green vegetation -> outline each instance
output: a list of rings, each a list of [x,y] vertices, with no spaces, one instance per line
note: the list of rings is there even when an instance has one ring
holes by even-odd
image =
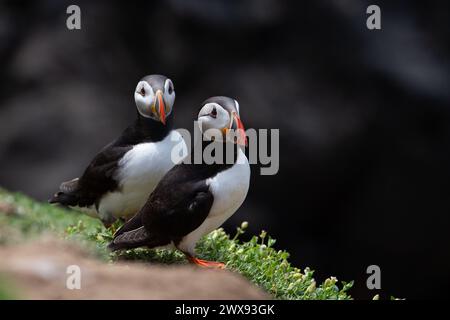
[[[17,299],[18,296],[15,291],[12,287],[11,283],[8,283],[10,282],[6,280],[6,276],[4,276],[0,275],[0,300],[12,300]]]
[[[216,230],[203,238],[198,244],[197,250],[200,258],[225,262],[228,269],[238,272],[260,287],[264,289],[278,299],[351,299],[347,292],[353,284],[343,282],[339,286],[336,278],[330,277],[320,284],[316,283],[313,277],[313,271],[306,267],[303,271],[294,267],[288,262],[289,253],[274,248],[275,241],[263,231],[259,236],[255,236],[248,242],[239,241],[239,236],[244,233],[248,225],[245,221],[237,230],[236,234],[232,238],[221,229]],[[82,244],[95,254],[98,258],[106,261],[131,260],[146,261],[156,263],[167,263],[186,264],[186,260],[180,252],[161,249],[154,250],[144,249],[138,249],[115,253],[110,253],[106,248],[119,224],[115,224],[109,229],[104,228],[102,224],[97,220],[80,213],[37,202],[21,194],[13,194],[0,189],[0,244],[16,242],[48,232],[56,234],[60,237]]]

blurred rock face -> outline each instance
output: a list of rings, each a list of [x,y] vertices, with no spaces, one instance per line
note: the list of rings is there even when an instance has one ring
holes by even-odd
[[[203,100],[211,95],[229,95],[239,100],[246,128],[280,128],[280,173],[274,177],[259,176],[254,168],[249,196],[243,207],[227,224],[231,227],[247,219],[252,233],[263,228],[279,240],[278,245],[289,250],[295,263],[357,282],[354,296],[367,297],[376,294],[365,289],[366,267],[375,263],[381,267],[383,292],[400,297],[441,297],[450,283],[447,271],[450,266],[448,200],[450,123],[450,95],[448,4],[404,4],[400,7],[386,1],[378,4],[382,9],[382,30],[374,32],[365,28],[367,1],[315,1],[300,7],[274,0],[254,1],[186,1],[172,0],[167,2],[131,3],[119,5],[81,1],[82,27],[81,31],[68,31],[65,26],[67,2],[49,1],[19,7],[15,2],[0,4],[0,126],[0,185],[46,200],[62,181],[78,176],[96,152],[121,132],[135,117],[133,91],[138,80],[145,74],[164,73],[173,79],[177,96],[174,113],[177,126],[192,130],[192,122]],[[424,268],[434,269],[431,275]]]

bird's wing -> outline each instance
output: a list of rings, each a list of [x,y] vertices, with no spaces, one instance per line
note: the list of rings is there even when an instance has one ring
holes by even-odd
[[[129,249],[146,245],[149,240],[149,236],[145,228],[142,226],[138,228],[125,232],[124,232],[119,235],[115,236],[112,242],[108,246],[109,249],[113,251],[121,249]]]
[[[214,199],[204,178],[199,178],[195,171],[195,166],[184,165],[182,164],[174,167],[163,179],[151,195],[149,199],[142,209],[142,222],[151,235],[168,237],[172,240],[183,237],[201,225],[206,218],[211,208]]]
[[[146,246],[169,244],[172,241],[177,241],[194,230],[202,224],[206,218],[210,210],[214,200],[205,179],[199,179],[189,167],[184,165],[177,165],[165,175],[140,211],[116,233],[111,248],[125,248],[135,247],[132,243],[125,243],[126,239],[122,235],[134,232],[144,226],[147,232]]]
[[[120,228],[118,229],[114,235],[115,238],[124,233],[127,232],[137,229],[143,226],[141,217],[142,213],[142,210],[137,213]]]
[[[90,205],[97,202],[106,192],[113,191],[117,188],[119,182],[115,179],[120,159],[137,144],[145,140],[149,133],[139,131],[134,124],[125,129],[121,135],[114,141],[102,149],[100,153],[94,158],[79,180],[79,190],[81,197],[81,202],[86,202]]]
[[[75,192],[78,188],[78,186],[79,178],[76,178],[69,181],[63,182],[62,182],[59,188],[60,190],[60,192],[66,193],[70,193]]]
[[[115,174],[119,164],[119,161],[125,153],[132,149],[132,145],[122,143],[121,138],[105,146],[94,158],[86,169],[81,177],[65,182],[60,185],[60,191],[53,196],[49,201],[51,203],[59,203],[66,206],[71,206],[88,207],[92,205],[98,205],[98,201],[106,192],[115,190],[119,184],[115,179]]]
[[[132,146],[124,146],[116,145],[113,143],[104,148],[100,153],[96,155],[79,179],[77,192],[80,198],[80,205],[82,206],[94,204],[103,195],[107,192],[115,190],[118,186],[118,182],[115,178],[116,172],[118,168],[120,159],[124,156],[125,153],[132,149]]]
[[[197,228],[203,223],[207,216],[213,203],[213,195],[207,190],[203,191],[197,190],[195,191],[186,191],[182,199],[178,202],[170,202],[165,205],[157,204],[152,204],[152,210],[151,214],[143,216],[143,223],[151,234],[170,238],[172,240],[179,240]]]

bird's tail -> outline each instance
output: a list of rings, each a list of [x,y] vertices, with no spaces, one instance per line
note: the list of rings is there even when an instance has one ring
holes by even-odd
[[[124,249],[130,249],[139,247],[144,246],[148,244],[150,239],[149,235],[143,226],[138,228],[121,234],[115,237],[112,242],[108,246],[108,248],[113,251]]]

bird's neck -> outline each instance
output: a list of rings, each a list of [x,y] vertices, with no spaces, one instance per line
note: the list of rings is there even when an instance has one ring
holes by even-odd
[[[240,146],[230,142],[203,140],[202,141],[198,141],[192,148],[191,152],[191,156],[196,156],[193,154],[201,152],[202,158],[202,163],[211,163],[210,161],[206,161],[205,157],[210,157],[214,160],[213,165],[225,166],[229,166],[234,164],[237,160]]]
[[[160,122],[149,118],[144,117],[138,113],[138,117],[135,123],[135,129],[140,137],[143,139],[150,139],[153,141],[159,141],[164,139],[173,128],[173,122],[172,117],[168,117],[165,125]]]

